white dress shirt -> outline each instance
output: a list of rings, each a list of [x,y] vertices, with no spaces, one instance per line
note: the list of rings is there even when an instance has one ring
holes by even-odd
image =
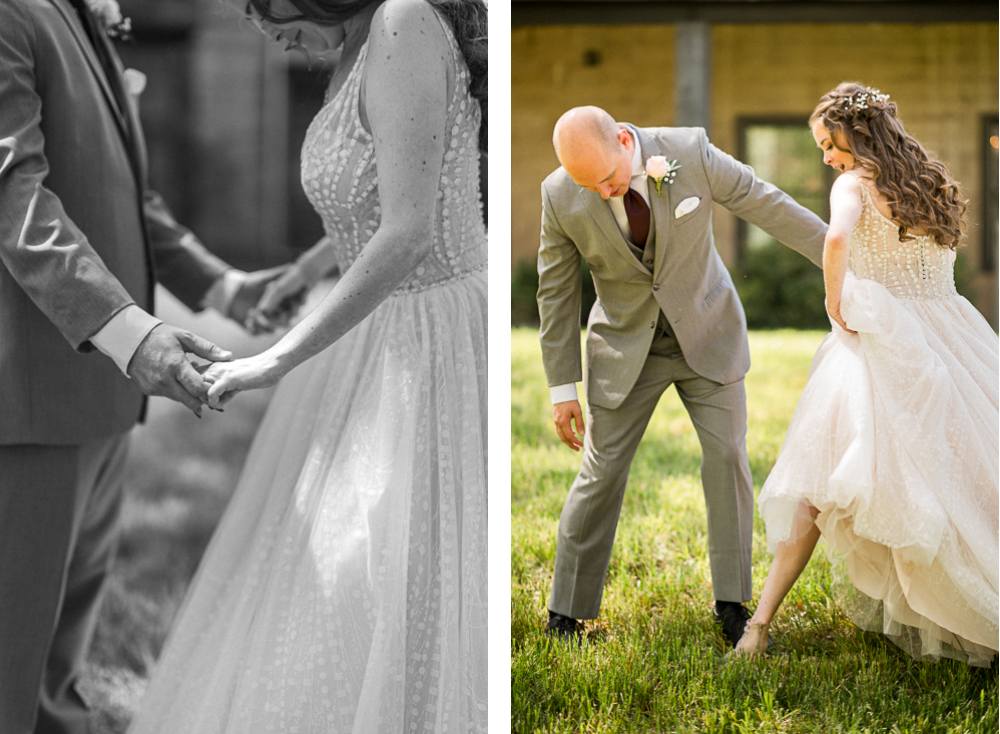
[[[124,375],[128,378],[128,366],[135,352],[148,333],[163,322],[132,303],[114,315],[90,340],[97,349],[112,359]],[[211,308],[226,316],[233,299],[243,284],[246,273],[233,268],[226,271],[215,281],[202,300],[202,306]]]

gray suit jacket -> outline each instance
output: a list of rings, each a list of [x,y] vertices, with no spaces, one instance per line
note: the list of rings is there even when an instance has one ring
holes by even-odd
[[[740,380],[750,368],[745,316],[730,276],[713,244],[711,202],[717,202],[820,265],[826,224],[774,186],[755,177],[752,169],[711,145],[702,128],[635,128],[643,161],[659,154],[682,165],[672,185],[664,185],[658,197],[653,180],[648,181],[655,259],[652,271],[631,253],[608,205],[598,194],[577,186],[561,167],[542,183],[543,208],[540,249],[538,254],[540,335],[547,381],[550,386],[575,382],[582,378],[579,338],[579,322],[582,288],[581,257],[589,263],[598,298],[589,316],[586,346],[588,402],[608,408],[617,408],[632,389],[648,354],[660,311],[664,313],[690,367],[704,377],[725,384]],[[701,199],[696,210],[675,219],[676,205],[692,196]]]
[[[94,351],[89,339],[117,312],[133,302],[151,311],[154,275],[192,309],[227,265],[206,251],[189,232],[174,221],[158,196],[146,189],[145,150],[134,104],[122,111],[74,9],[66,0],[0,0],[0,373],[0,444],[76,444],[128,430],[140,416],[145,398],[108,358]]]

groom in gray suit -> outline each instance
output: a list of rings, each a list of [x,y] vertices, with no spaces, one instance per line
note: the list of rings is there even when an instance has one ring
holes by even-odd
[[[185,352],[211,360],[228,359],[228,353],[189,332],[161,323],[151,315],[154,283],[157,279],[193,310],[210,305],[240,321],[278,270],[247,274],[232,269],[201,246],[193,234],[175,222],[160,198],[146,187],[146,155],[135,107],[101,19],[93,16],[83,0],[0,0],[0,733],[5,734],[86,734],[89,710],[77,686],[95,624],[96,613],[115,545],[128,431],[143,416],[147,394],[167,395],[199,414],[203,387]]]
[[[673,383],[690,416],[702,446],[702,479],[707,511],[709,554],[716,618],[732,645],[739,640],[750,614],[742,604],[751,599],[752,482],[745,447],[747,413],[743,378],[750,365],[745,316],[728,271],[714,247],[711,212],[715,201],[820,265],[826,224],[777,188],[756,178],[752,170],[710,144],[702,128],[639,128],[618,122],[596,106],[571,109],[556,124],[553,141],[561,166],[544,181],[538,295],[542,352],[557,434],[573,450],[583,449],[582,465],[561,512],[547,630],[562,637],[581,634],[581,620],[597,618],[630,464],[660,395]],[[588,262],[598,298],[590,313],[586,343],[586,383],[589,430],[585,430],[575,383],[582,378],[579,332],[582,287],[581,258]],[[647,168],[661,181],[643,175]]]

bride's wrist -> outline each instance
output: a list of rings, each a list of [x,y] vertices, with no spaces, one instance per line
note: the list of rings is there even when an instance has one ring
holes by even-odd
[[[279,344],[257,355],[263,362],[262,366],[268,376],[275,382],[283,378],[295,365],[292,364],[290,356],[283,350],[279,349]]]

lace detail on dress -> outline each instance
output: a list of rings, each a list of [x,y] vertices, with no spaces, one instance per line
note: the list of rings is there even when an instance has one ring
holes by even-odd
[[[858,277],[879,282],[897,298],[932,300],[948,298],[958,295],[954,283],[953,264],[950,250],[938,245],[931,236],[922,235],[906,242],[899,241],[897,225],[880,213],[874,204],[867,186],[859,180],[863,204],[862,213],[852,233],[849,266]]]
[[[351,72],[340,91],[318,113],[307,131],[302,154],[302,184],[308,198],[322,218],[326,232],[335,248],[342,271],[347,271],[379,227],[381,212],[378,197],[377,163],[372,137],[362,124],[359,110],[361,86],[368,47],[366,39]],[[448,24],[441,21],[451,46],[454,86],[448,102],[443,163],[437,194],[437,208],[431,253],[396,291],[417,291],[486,265],[486,236],[480,210],[478,136],[481,113],[479,104],[469,93],[469,73]]]
[[[467,278],[476,273],[484,272],[487,267],[485,263],[465,272],[459,273],[449,278],[422,285],[412,281],[407,288],[398,289],[389,296],[394,297],[424,291],[431,288],[435,288],[452,283],[458,280]]]
[[[469,98],[467,72],[448,29],[455,91],[449,89],[444,160],[438,191],[433,251],[405,283],[347,334],[284,378],[273,397],[236,490],[164,650],[130,734],[422,734],[484,734],[487,730],[487,314],[486,241],[479,210],[477,150],[479,106]],[[348,268],[380,226],[374,146],[357,113],[367,43],[343,87],[317,116],[304,144],[303,183],[324,224],[342,268]]]
[[[917,659],[948,657],[987,667],[997,652],[1000,495],[998,491],[998,341],[992,329],[971,304],[954,290],[951,252],[926,235],[900,243],[897,227],[876,209],[869,191],[862,185],[863,212],[852,234],[849,269],[844,278],[841,312],[854,335],[835,325],[819,347],[779,456],[759,495],[758,506],[766,525],[769,549],[798,539],[796,519],[804,501],[821,511],[815,521],[823,534],[838,581],[830,589],[850,618],[862,628],[881,632]]]

